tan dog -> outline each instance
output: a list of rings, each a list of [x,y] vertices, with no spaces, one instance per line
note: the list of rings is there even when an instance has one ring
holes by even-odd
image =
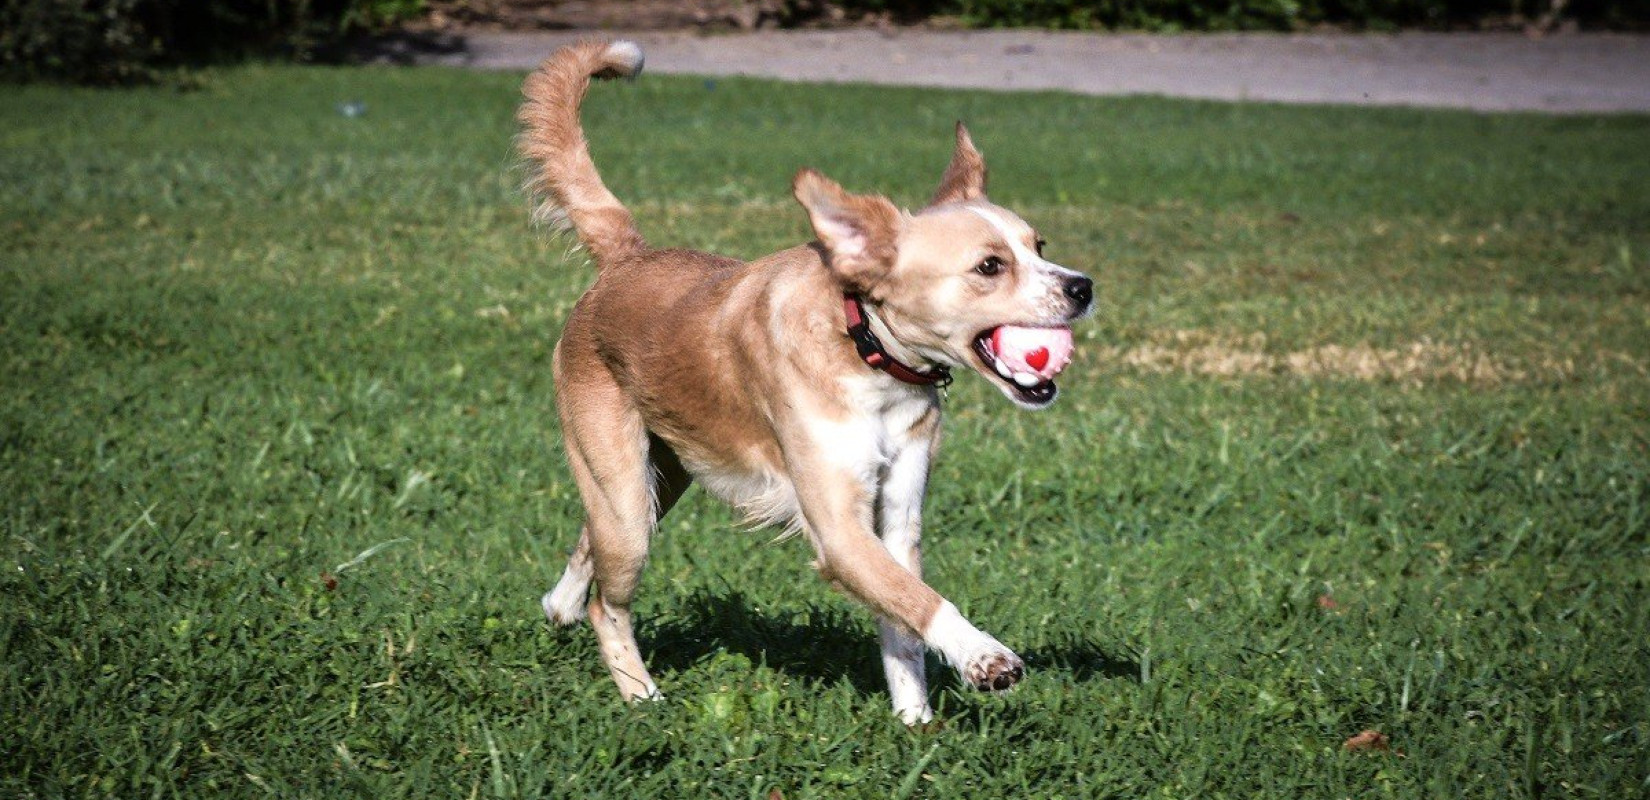
[[[569,224],[594,258],[598,277],[572,311],[553,357],[557,402],[570,464],[585,507],[585,522],[566,572],[542,603],[551,620],[568,625],[588,613],[611,675],[626,699],[657,696],[632,632],[631,604],[654,529],[693,479],[761,524],[785,525],[808,535],[820,573],[874,610],[880,619],[883,660],[896,714],[909,723],[929,720],[923,645],[957,668],[966,683],[985,690],[1005,690],[1023,676],[1022,659],[971,623],[920,578],[921,503],[939,436],[941,384],[951,367],[970,366],[1023,408],[1045,408],[1055,397],[1053,377],[1070,353],[1068,322],[1087,313],[1093,296],[1090,279],[1041,259],[1039,237],[1019,216],[986,201],[984,162],[960,124],[953,159],[930,206],[912,215],[881,196],[852,194],[811,169],[796,174],[793,191],[809,216],[819,240],[747,263],[702,252],[651,248],[594,169],[577,115],[591,77],[634,76],[642,66],[641,50],[631,42],[588,42],[555,52],[525,83],[520,148],[533,169],[529,187],[543,200],[539,215]],[[1030,359],[1006,356],[997,339],[1009,329],[1066,343],[1050,369],[1047,351]]]

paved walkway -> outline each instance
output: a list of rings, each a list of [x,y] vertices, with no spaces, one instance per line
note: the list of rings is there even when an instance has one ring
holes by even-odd
[[[1554,112],[1617,111],[1650,112],[1650,35],[1572,34],[1533,39],[1514,34],[1225,34],[1169,36],[1012,31],[953,32],[849,30],[765,32],[708,36],[686,33],[601,34],[635,39],[643,45],[650,72],[713,75],[751,75],[783,79],[998,89],[1055,89],[1095,95],[1147,94],[1228,100],[1387,105]],[[386,59],[493,69],[527,69],[559,45],[589,33],[475,33],[437,48],[409,48],[406,42],[388,44]]]

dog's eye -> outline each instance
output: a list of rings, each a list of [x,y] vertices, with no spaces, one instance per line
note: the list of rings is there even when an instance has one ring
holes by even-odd
[[[1004,263],[1002,259],[996,256],[988,256],[973,269],[976,273],[987,277],[994,276],[1000,273],[1004,267]]]
[[[1039,237],[1035,242],[1035,251],[1038,256],[1042,257],[1044,248],[1047,243],[1045,239]]]

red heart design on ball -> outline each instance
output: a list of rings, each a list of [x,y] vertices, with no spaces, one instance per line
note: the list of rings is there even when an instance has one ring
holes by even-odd
[[[1033,369],[1041,371],[1047,365],[1049,358],[1049,350],[1045,347],[1040,347],[1025,354],[1024,361]]]

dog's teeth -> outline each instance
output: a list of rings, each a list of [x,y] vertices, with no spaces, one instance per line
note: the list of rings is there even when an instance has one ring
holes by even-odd
[[[1012,373],[1008,367],[999,361],[1000,362],[994,362],[995,369],[1003,378],[1008,379],[1012,378]]]
[[[1032,373],[1022,372],[1018,372],[1013,375],[1013,381],[1023,387],[1029,388],[1037,384],[1041,381],[1040,377]]]

